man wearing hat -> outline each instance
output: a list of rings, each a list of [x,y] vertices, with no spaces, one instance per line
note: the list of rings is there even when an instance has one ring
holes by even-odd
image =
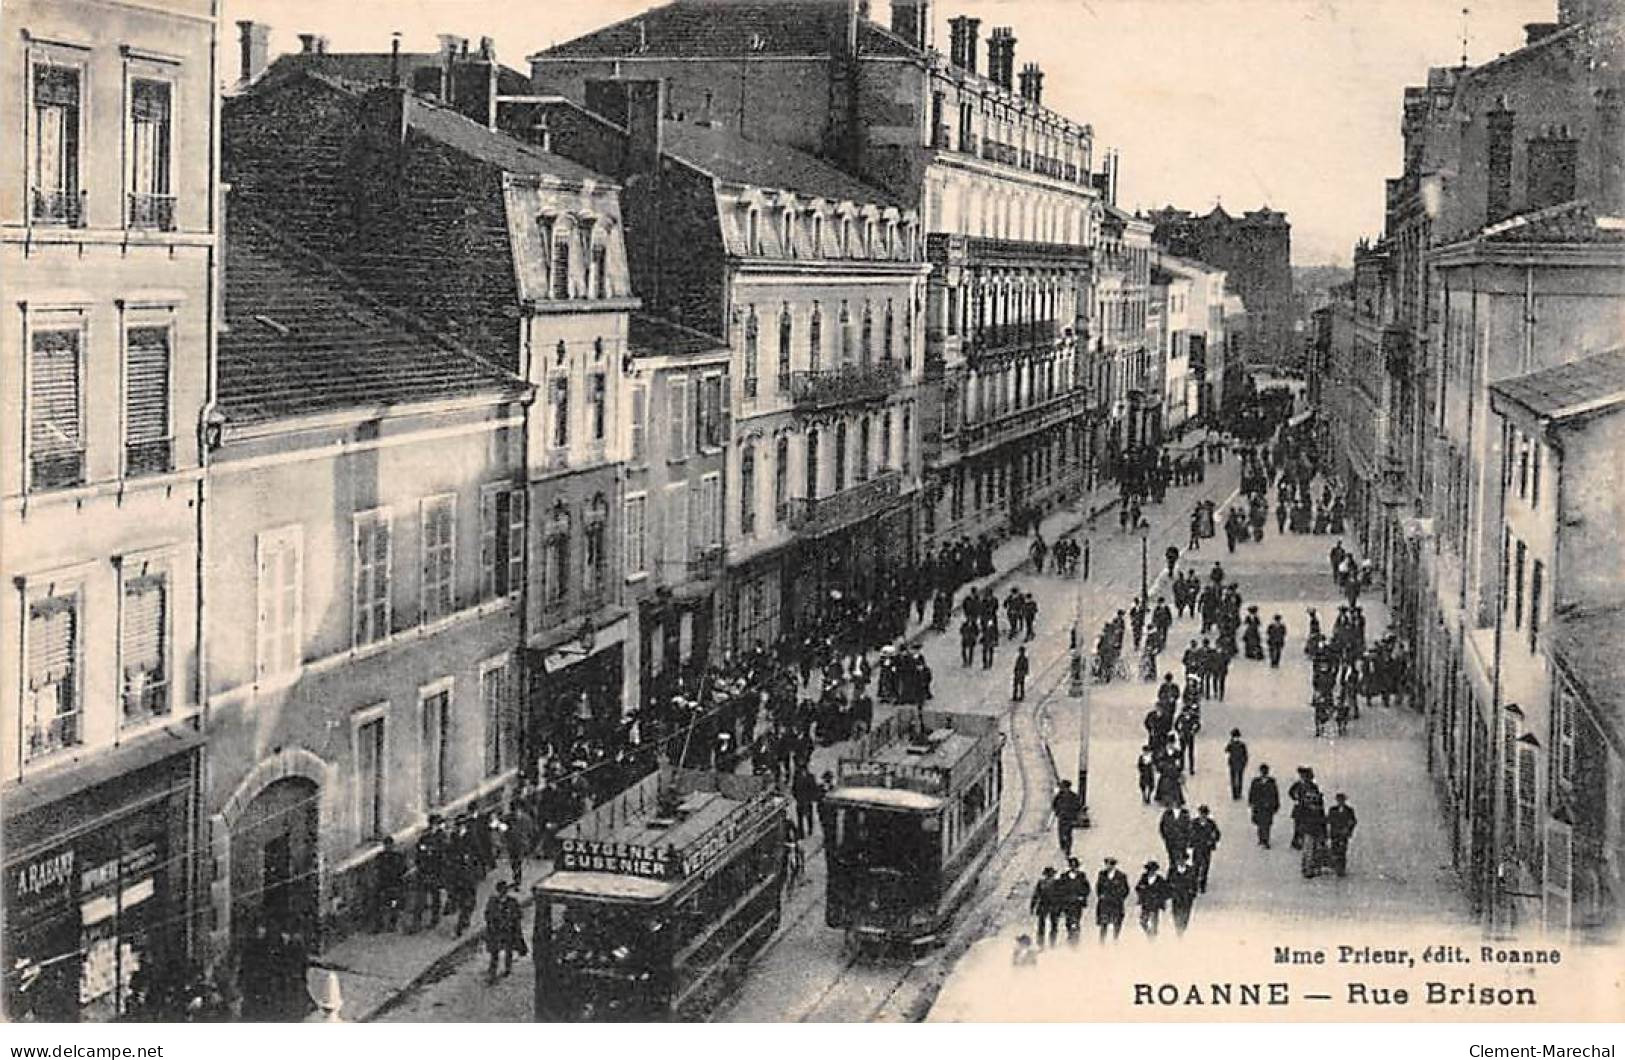
[[[1117,858],[1109,856],[1104,858],[1104,867],[1097,876],[1095,888],[1096,898],[1096,920],[1099,930],[1099,940],[1104,943],[1109,928],[1114,940],[1119,937],[1125,914],[1125,905],[1130,888],[1127,877],[1117,866]]]
[[[1167,887],[1176,934],[1182,935],[1187,928],[1199,888],[1198,872],[1188,857],[1181,857],[1173,862],[1167,877]]]
[[[499,880],[496,884],[495,892],[488,901],[485,913],[486,929],[486,944],[490,957],[488,980],[496,981],[499,956],[503,963],[503,975],[511,974],[514,954],[526,955],[527,951],[522,934],[522,913],[518,902],[510,893],[512,884],[506,880]]]
[[[1242,784],[1248,759],[1248,749],[1239,729],[1232,729],[1229,740],[1225,748],[1231,791],[1233,800],[1239,800],[1242,796]]]
[[[1157,934],[1160,914],[1167,904],[1170,892],[1167,877],[1161,873],[1159,863],[1154,860],[1145,863],[1144,872],[1134,887],[1140,911],[1140,925],[1147,936],[1153,939]]]
[[[1198,891],[1205,894],[1213,854],[1221,838],[1220,828],[1210,815],[1210,807],[1204,804],[1198,807],[1197,816],[1190,821],[1189,844],[1193,869],[1195,873]]]
[[[1347,796],[1343,793],[1337,793],[1334,798],[1334,806],[1327,811],[1326,820],[1332,865],[1339,878],[1346,875],[1348,847],[1353,832],[1357,824],[1357,819],[1353,808],[1347,804]]]
[[[1081,917],[1090,895],[1090,885],[1086,875],[1080,869],[1077,857],[1067,857],[1068,869],[1057,878],[1062,911],[1065,918],[1068,943],[1076,943],[1081,929]]]
[[[1248,794],[1251,819],[1256,828],[1260,845],[1269,850],[1273,820],[1280,807],[1280,795],[1275,778],[1271,776],[1267,764],[1261,764],[1257,775],[1251,783]]]
[[[1053,867],[1046,865],[1030,899],[1030,911],[1036,918],[1037,929],[1036,935],[1039,946],[1052,945],[1056,942],[1063,901],[1060,884]]]

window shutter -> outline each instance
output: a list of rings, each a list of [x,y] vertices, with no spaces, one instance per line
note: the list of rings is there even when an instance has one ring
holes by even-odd
[[[640,386],[631,389],[631,455],[634,460],[643,459],[645,450],[645,412],[646,390]]]
[[[525,548],[525,494],[522,489],[515,488],[508,491],[509,502],[508,509],[507,567],[508,589],[510,593],[518,592],[523,580]]]
[[[482,490],[480,514],[481,544],[481,596],[488,598],[496,595],[496,560],[498,524],[498,503],[499,491],[492,489]]]
[[[1562,936],[1570,932],[1572,905],[1572,826],[1555,819],[1547,819],[1545,831],[1545,848],[1543,880],[1543,908],[1545,929],[1550,934]]]
[[[129,331],[127,348],[127,441],[132,444],[166,439],[169,435],[169,332],[163,328],[134,328]]]
[[[76,605],[73,598],[58,597],[35,604],[31,609],[29,637],[29,685],[31,692],[52,684],[72,685],[77,620]]]
[[[126,588],[124,611],[123,651],[125,672],[142,671],[156,678],[162,676],[164,666],[163,635],[165,623],[166,587],[162,576],[140,578],[129,583]]]
[[[557,299],[568,299],[570,295],[570,249],[568,241],[564,239],[557,239],[553,244],[551,275],[552,298]]]
[[[33,335],[30,403],[32,411],[31,445],[37,452],[48,453],[77,452],[80,448],[80,395],[79,362],[80,332],[76,331],[39,332]]]
[[[688,412],[687,383],[685,378],[674,378],[669,381],[670,443],[670,457],[681,458],[687,456]]]

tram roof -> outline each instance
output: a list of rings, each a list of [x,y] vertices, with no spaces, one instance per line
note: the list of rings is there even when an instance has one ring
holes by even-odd
[[[940,808],[947,802],[944,798],[904,788],[860,787],[841,787],[830,793],[828,800],[841,803],[852,803],[921,812],[929,812]]]
[[[562,870],[551,874],[541,882],[541,889],[550,894],[579,895],[601,898],[643,902],[658,902],[670,894],[682,882],[605,872]]]
[[[928,751],[922,751],[922,746],[903,741],[889,743],[871,752],[867,757],[869,762],[949,769],[969,753],[979,741],[980,735],[973,736],[956,730],[941,736],[931,743]]]

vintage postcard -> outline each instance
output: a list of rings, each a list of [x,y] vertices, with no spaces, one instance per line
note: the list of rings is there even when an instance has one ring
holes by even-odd
[[[1625,3],[1615,0],[1063,0],[4,0],[0,24],[0,820],[3,1016],[13,1022],[1618,1022],[1625,1014],[1625,535],[1619,476],[1625,445]]]

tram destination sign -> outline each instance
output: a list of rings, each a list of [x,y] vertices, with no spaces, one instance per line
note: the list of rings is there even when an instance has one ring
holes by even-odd
[[[940,766],[904,762],[844,759],[838,763],[841,783],[857,786],[906,789],[933,795],[946,795],[950,788],[950,771]]]

